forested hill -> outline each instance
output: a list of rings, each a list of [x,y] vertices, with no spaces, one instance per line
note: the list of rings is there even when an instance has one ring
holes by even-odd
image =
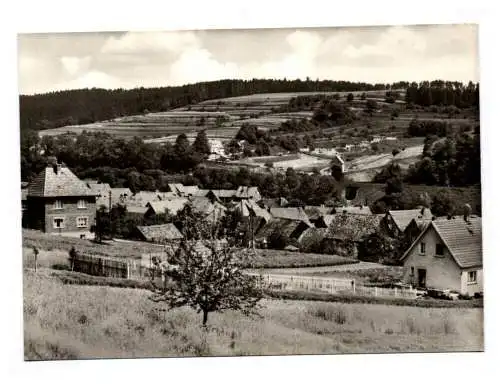
[[[20,122],[21,130],[40,130],[78,124],[86,124],[111,119],[118,117],[139,114],[146,112],[158,112],[197,103],[206,100],[260,93],[295,92],[327,92],[385,90],[391,88],[405,88],[409,86],[409,82],[401,82],[390,85],[380,84],[357,83],[344,81],[282,80],[252,79],[254,80],[225,80],[199,83],[175,87],[124,89],[111,90],[99,89],[86,89],[55,92],[31,96],[25,95],[20,95]]]

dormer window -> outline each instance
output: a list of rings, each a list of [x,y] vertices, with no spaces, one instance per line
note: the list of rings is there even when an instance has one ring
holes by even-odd
[[[54,203],[54,209],[63,209],[63,204],[61,200],[56,200]]]

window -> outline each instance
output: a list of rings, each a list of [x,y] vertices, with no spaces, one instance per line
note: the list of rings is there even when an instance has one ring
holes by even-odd
[[[444,245],[439,243],[437,243],[436,246],[436,256],[443,256],[444,254]]]
[[[80,199],[79,201],[78,199],[78,203],[77,205],[78,209],[83,209],[87,208],[86,203],[87,203],[84,199]]]
[[[468,284],[475,284],[477,281],[477,271],[469,271],[468,274],[468,281],[467,279]]]
[[[63,209],[63,205],[61,200],[56,200],[54,203],[54,209]]]
[[[420,245],[420,254],[425,254],[426,249],[426,245],[425,242],[421,242]]]
[[[410,275],[413,276],[414,276],[414,269],[413,265],[410,269]]]
[[[53,218],[53,227],[56,229],[60,228],[64,228],[64,218],[60,217],[57,217]]]
[[[77,227],[82,228],[84,227],[88,227],[88,217],[77,217]]]

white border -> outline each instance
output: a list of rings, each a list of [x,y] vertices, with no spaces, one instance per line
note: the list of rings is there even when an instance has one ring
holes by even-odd
[[[498,44],[496,25],[498,21],[498,4],[488,1],[468,1],[438,2],[434,0],[414,2],[392,1],[378,1],[321,2],[310,0],[305,2],[259,1],[194,1],[168,2],[144,0],[134,2],[91,0],[75,2],[46,0],[12,2],[2,9],[1,37],[2,57],[1,102],[3,116],[1,150],[3,179],[0,191],[3,210],[2,221],[2,263],[0,332],[1,367],[6,367],[4,383],[24,382],[37,384],[50,383],[80,384],[97,383],[141,383],[150,381],[176,383],[285,383],[310,384],[317,383],[386,383],[394,381],[407,384],[438,383],[495,383],[494,366],[498,352],[498,316],[496,294],[500,292],[495,274],[499,270],[495,237],[498,232],[494,220],[500,217],[496,203],[498,187],[496,175],[499,124],[495,114],[498,109],[496,98],[500,89],[497,72],[500,68],[496,55]],[[486,354],[412,354],[234,358],[119,360],[102,360],[49,363],[22,363],[22,294],[20,246],[19,145],[15,33],[21,32],[49,32],[123,30],[159,30],[225,28],[331,26],[454,23],[459,22],[479,22],[480,28],[481,103],[483,187],[483,225],[485,261],[486,311],[485,329]]]

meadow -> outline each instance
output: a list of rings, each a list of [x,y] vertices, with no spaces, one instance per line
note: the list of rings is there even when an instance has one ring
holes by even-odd
[[[333,303],[266,299],[262,301],[258,317],[249,318],[235,312],[215,313],[209,315],[208,330],[201,329],[201,316],[189,308],[180,308],[168,311],[160,304],[150,301],[148,290],[90,286],[66,285],[51,275],[49,270],[41,269],[36,273],[28,268],[24,272],[24,355],[26,360],[76,359],[87,358],[125,358],[146,357],[314,354],[403,352],[483,351],[483,309],[443,309],[380,305]]]

